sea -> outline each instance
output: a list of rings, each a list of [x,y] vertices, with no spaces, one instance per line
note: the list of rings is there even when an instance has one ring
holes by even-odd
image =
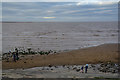
[[[67,51],[72,50],[79,49],[87,47],[97,46],[102,44],[117,43],[118,43],[118,22],[3,22],[2,25],[2,52],[8,52],[9,50],[14,51],[15,47],[18,48],[25,48],[23,49],[31,48],[34,50],[41,50],[45,51],[49,50],[60,51]]]

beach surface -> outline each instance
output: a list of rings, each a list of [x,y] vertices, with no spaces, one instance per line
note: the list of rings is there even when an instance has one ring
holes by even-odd
[[[53,54],[45,55],[23,55],[20,56],[20,60],[16,62],[13,62],[12,59],[8,62],[7,63],[4,59],[2,62],[2,69],[3,67],[2,73],[2,77],[5,78],[118,78],[119,76],[119,74],[118,73],[114,73],[113,69],[114,70],[117,70],[113,68],[110,68],[113,72],[102,72],[98,69],[101,68],[101,63],[105,63],[111,62],[115,64],[116,63],[117,65],[118,59],[118,44],[104,44],[102,45],[93,47],[85,48],[82,49],[65,52]],[[88,64],[88,72],[86,73],[81,73],[81,71],[80,70],[83,65],[85,68],[85,64]],[[108,70],[106,67],[106,71]],[[112,67],[111,65],[110,67]]]
[[[16,62],[12,62],[14,61],[11,59],[7,63],[4,59],[2,62],[2,68],[5,69],[23,69],[28,68],[39,67],[51,65],[53,66],[64,65],[74,65],[91,64],[97,64],[103,62],[103,63],[108,62],[112,62],[117,63],[118,61],[118,44],[102,44],[104,45],[97,46],[86,48],[81,49],[77,50],[75,50],[64,52],[54,54],[44,55],[22,55],[20,56],[20,60]]]
[[[89,65],[88,72],[86,73],[81,73],[79,70],[78,72],[79,68],[83,65],[69,65],[62,67],[64,66],[60,66],[46,67],[37,67],[25,69],[13,69],[3,70],[2,77],[7,78],[118,78],[118,74],[116,73],[107,73],[101,72],[98,70],[91,67],[89,63]],[[76,68],[77,68],[77,70],[73,69]]]

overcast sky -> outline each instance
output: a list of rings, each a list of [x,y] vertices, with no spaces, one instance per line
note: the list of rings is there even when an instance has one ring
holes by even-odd
[[[109,2],[107,1],[111,2],[110,1],[114,2],[118,2],[120,0],[0,0],[3,2],[82,2],[80,1],[89,3],[94,2],[101,2],[106,1]]]
[[[107,1],[103,0],[91,0],[93,1],[84,0],[81,2],[55,2],[60,0],[46,0],[52,2],[31,2],[27,2],[29,0],[24,0],[25,2],[14,2],[14,0],[9,0],[9,1],[13,1],[11,2],[3,2],[2,5],[2,20],[5,21],[14,21],[31,22],[41,22],[48,21],[52,22],[59,21],[66,22],[64,21],[70,22],[68,21],[73,22],[90,21],[117,21],[118,17],[118,5],[117,0],[116,1],[114,0]],[[4,0],[7,1],[8,1],[8,0]],[[73,0],[68,0],[71,1]]]

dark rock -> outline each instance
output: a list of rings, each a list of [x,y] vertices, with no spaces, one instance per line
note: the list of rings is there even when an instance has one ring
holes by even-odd
[[[77,68],[78,67],[74,67],[73,70],[76,70]]]
[[[69,69],[70,69],[70,67],[66,67]]]
[[[50,65],[49,63],[49,67],[52,67],[51,63]]]
[[[51,70],[53,70],[52,68]]]
[[[115,73],[116,71],[117,70],[112,70],[112,73]]]
[[[102,68],[99,67],[96,69],[100,70]]]
[[[24,63],[26,63],[25,61]]]
[[[48,68],[45,70],[50,70]]]
[[[76,69],[77,72],[81,71],[79,70],[81,69]]]
[[[95,65],[91,64],[91,67],[95,67]]]
[[[100,65],[97,69],[102,72],[106,72],[117,73],[118,72],[118,68],[119,68],[117,64],[110,62],[106,63],[104,63],[100,64]]]
[[[56,65],[55,68],[58,68]]]
[[[100,67],[104,67],[104,66],[103,62],[100,66]]]
[[[95,70],[95,68],[92,69]]]
[[[65,65],[62,66],[65,67]]]

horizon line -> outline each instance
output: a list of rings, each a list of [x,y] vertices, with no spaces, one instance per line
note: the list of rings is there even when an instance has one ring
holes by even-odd
[[[33,23],[46,22],[120,22],[118,21],[38,21],[40,22],[34,21],[0,21],[0,23]]]

